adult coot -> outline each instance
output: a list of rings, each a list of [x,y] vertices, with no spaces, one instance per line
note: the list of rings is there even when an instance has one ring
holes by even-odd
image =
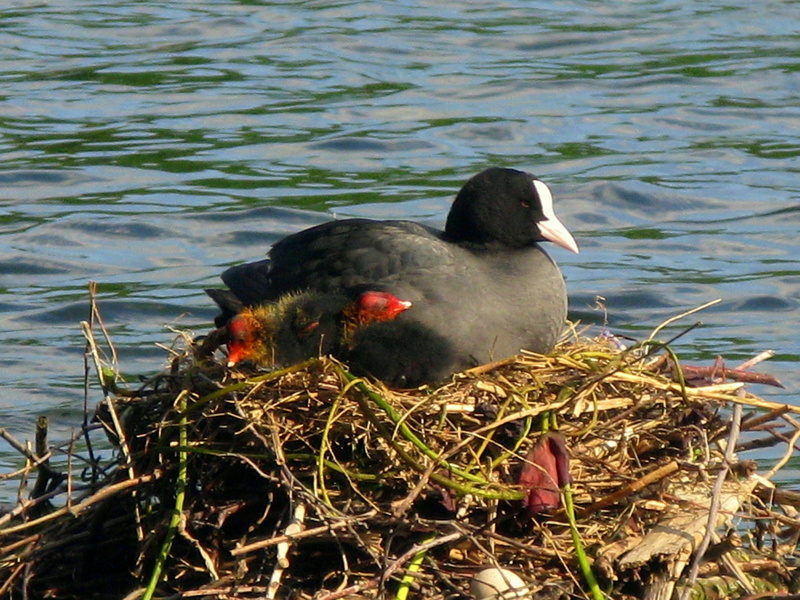
[[[395,384],[414,385],[443,379],[451,373],[476,364],[513,355],[521,349],[543,352],[551,350],[564,326],[567,307],[566,287],[559,269],[537,242],[550,241],[578,253],[577,243],[555,215],[549,187],[528,173],[506,168],[490,168],[472,177],[460,190],[450,210],[444,232],[407,221],[379,221],[364,219],[335,220],[286,237],[272,247],[267,259],[230,268],[221,275],[230,292],[216,291],[213,296],[223,309],[218,324],[236,313],[240,305],[249,306],[277,300],[288,293],[310,289],[324,293],[342,293],[364,285],[388,292],[413,304],[391,321],[364,329],[361,360],[370,365],[364,369]]]

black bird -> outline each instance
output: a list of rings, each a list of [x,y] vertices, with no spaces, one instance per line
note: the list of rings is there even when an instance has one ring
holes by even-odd
[[[382,290],[413,304],[394,319],[364,328],[359,353],[367,371],[390,383],[412,385],[440,381],[452,373],[477,364],[513,355],[523,348],[541,353],[551,350],[563,330],[567,308],[567,294],[561,271],[538,243],[547,240],[578,253],[577,243],[554,214],[551,192],[544,182],[523,171],[492,167],[472,177],[460,190],[449,212],[444,231],[401,220],[346,219],[318,225],[282,239],[268,252],[268,259],[232,267],[221,275],[230,291],[209,291],[223,310],[217,322],[223,322],[243,307],[279,300],[284,294],[307,290],[340,294],[364,286]]]

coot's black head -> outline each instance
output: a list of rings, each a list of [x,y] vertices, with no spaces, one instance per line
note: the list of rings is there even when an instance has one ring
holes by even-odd
[[[541,241],[551,241],[567,249],[578,252],[578,248],[572,236],[554,214],[552,194],[545,183],[528,173],[508,168],[492,167],[479,173],[466,182],[458,194],[450,210],[445,229],[446,240],[458,243],[486,244],[496,242],[509,247],[519,248]]]

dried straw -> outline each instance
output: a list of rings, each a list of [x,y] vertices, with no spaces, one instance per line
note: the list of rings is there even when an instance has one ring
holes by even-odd
[[[169,367],[135,388],[122,386],[107,365],[93,332],[102,325],[93,303],[94,324],[86,323],[87,353],[99,377],[104,398],[72,441],[38,457],[17,441],[26,466],[13,475],[24,480],[49,470],[50,483],[0,518],[0,597],[119,598],[126,597],[287,598],[423,597],[437,600],[467,595],[472,574],[490,565],[514,570],[530,585],[529,598],[588,597],[670,597],[677,588],[697,590],[725,584],[729,598],[764,589],[788,590],[795,577],[795,567],[780,558],[792,552],[800,534],[800,522],[791,506],[775,507],[761,499],[779,491],[736,451],[787,441],[786,461],[800,435],[800,426],[788,415],[798,409],[767,402],[745,391],[745,382],[717,379],[731,371],[741,380],[743,370],[694,371],[683,368],[668,347],[651,339],[631,349],[621,349],[615,339],[572,336],[549,355],[528,354],[455,376],[450,384],[435,389],[393,390],[351,375],[343,365],[325,357],[266,375],[230,373],[208,355],[210,345],[181,334],[170,352]],[[568,442],[573,482],[566,491],[569,509],[531,516],[521,509],[525,491],[516,483],[527,454],[545,429],[555,425]],[[759,443],[740,440],[729,407],[747,408],[738,425]],[[58,471],[47,458],[68,453],[72,469]],[[700,545],[707,547],[688,578],[684,572]]]

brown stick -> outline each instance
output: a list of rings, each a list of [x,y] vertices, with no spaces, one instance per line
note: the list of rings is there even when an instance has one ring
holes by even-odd
[[[0,436],[13,448],[19,452],[29,461],[31,467],[39,467],[47,471],[50,476],[60,476],[60,473],[48,465],[47,462],[51,454],[47,452],[43,457],[38,457],[19,441],[9,432],[4,428],[0,428]]]
[[[6,592],[10,589],[14,581],[19,575],[28,565],[27,563],[23,562],[16,566],[4,584],[0,588],[0,597],[5,597]]]
[[[37,498],[45,493],[51,478],[49,467],[49,456],[47,440],[48,426],[48,418],[45,416],[40,416],[37,420],[35,434],[35,452],[38,459],[41,463],[38,468],[38,472],[31,496],[33,498]]]
[[[77,504],[56,510],[40,518],[31,520],[22,524],[4,529],[0,529],[0,538],[47,522],[66,514],[77,515],[88,507],[129,488],[158,479],[164,474],[161,470],[156,469],[152,473],[106,486]],[[12,519],[16,516],[31,503],[28,503],[0,517],[0,525]],[[47,498],[49,494],[42,497]]]
[[[345,528],[356,522],[364,521],[377,515],[377,511],[371,511],[366,514],[313,528],[304,530],[290,535],[282,535],[267,539],[254,542],[231,550],[230,552],[232,556],[238,556],[279,544],[317,535],[327,532]]]
[[[748,383],[753,383],[769,385],[782,388],[785,388],[778,379],[769,374],[757,372],[752,372],[739,369],[732,369],[717,365],[709,367],[701,367],[697,366],[681,365],[681,369],[684,378],[689,380],[702,378],[707,379],[728,379]]]
[[[678,462],[672,461],[665,465],[656,469],[637,480],[626,485],[611,494],[588,506],[581,508],[577,513],[579,517],[595,512],[607,506],[614,504],[619,501],[662,479],[679,470]]]
[[[766,502],[782,505],[792,506],[796,508],[800,508],[800,492],[775,488],[768,488],[759,486],[753,492],[755,496]]]
[[[780,406],[762,415],[747,419],[742,423],[741,428],[744,431],[748,431],[760,426],[765,423],[768,423],[788,413],[790,408],[787,406]]]

